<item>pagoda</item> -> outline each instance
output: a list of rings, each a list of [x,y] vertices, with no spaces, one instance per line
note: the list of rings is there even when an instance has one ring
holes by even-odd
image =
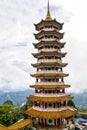
[[[37,59],[37,63],[33,63],[32,66],[36,68],[36,72],[35,74],[31,74],[31,76],[36,78],[36,80],[35,84],[30,86],[30,87],[35,89],[35,91],[34,95],[30,95],[28,98],[27,96],[28,100],[34,101],[33,102],[33,106],[26,111],[26,114],[30,116],[34,121],[36,123],[42,128],[46,128],[47,126],[51,127],[52,126],[55,128],[59,128],[64,121],[66,121],[66,124],[68,124],[70,118],[77,113],[77,110],[75,108],[67,106],[67,103],[68,101],[73,99],[73,97],[69,95],[66,94],[65,89],[70,87],[70,85],[64,83],[64,77],[66,77],[70,75],[63,72],[63,68],[67,66],[68,63],[63,63],[62,58],[64,58],[67,53],[66,52],[62,52],[61,49],[64,48],[65,44],[65,42],[61,42],[62,37],[63,39],[64,33],[59,32],[61,31],[64,23],[59,23],[61,22],[56,21],[56,19],[52,19],[51,14],[50,16],[49,0],[48,0],[47,15],[45,20],[41,20],[38,24],[34,24],[37,32],[38,33],[34,34],[35,38],[38,42],[37,43],[33,43],[34,47],[37,49],[37,53],[32,53],[33,56]]]

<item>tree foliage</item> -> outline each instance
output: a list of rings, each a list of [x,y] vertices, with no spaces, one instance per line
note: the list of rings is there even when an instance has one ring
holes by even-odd
[[[22,110],[20,105],[19,105],[15,107],[14,107],[12,102],[8,101],[7,101],[2,105],[0,105],[0,124],[7,126],[11,125],[18,121],[19,120],[24,118],[23,110]]]
[[[75,107],[75,105],[73,101],[71,100],[70,99],[67,103],[68,106],[72,106]]]
[[[8,104],[13,106],[13,102],[10,100],[5,101],[3,104]]]

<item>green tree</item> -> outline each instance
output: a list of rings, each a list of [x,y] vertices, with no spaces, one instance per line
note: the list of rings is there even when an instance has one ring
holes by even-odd
[[[14,114],[13,116],[14,110],[13,106],[12,106],[8,104],[3,104],[5,105],[1,105],[0,108],[0,123],[7,126],[12,124],[13,122],[13,118]]]
[[[1,105],[0,108],[0,124],[7,126],[11,125],[18,121],[19,120],[24,118],[23,111],[22,111],[20,106],[15,107],[12,105],[10,105],[6,103],[6,104]]]
[[[73,101],[71,100],[70,99],[67,103],[68,106],[72,106],[75,107],[75,105]]]
[[[13,106],[13,102],[10,100],[5,101],[3,104],[8,104]]]

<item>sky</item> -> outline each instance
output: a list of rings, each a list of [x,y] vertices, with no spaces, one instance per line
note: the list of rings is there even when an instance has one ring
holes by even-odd
[[[35,28],[33,24],[41,21],[41,19],[45,19],[47,11],[47,0],[38,0],[38,4],[36,0],[0,0],[0,91],[8,92],[9,91],[22,91],[29,88],[29,85],[35,83],[35,79],[31,77],[30,76],[31,73],[35,73],[35,69],[31,66],[31,63],[35,63],[36,62],[35,58],[31,55],[32,52],[36,52],[36,51],[32,44],[33,42],[37,42],[34,37],[33,33],[36,33]],[[87,1],[85,0],[50,0],[50,5],[51,15],[53,19],[56,18],[56,20],[62,23],[64,22],[63,28],[62,32],[65,32],[64,39],[62,40],[66,42],[65,48],[61,50],[66,53],[67,51],[67,55],[64,59],[63,57],[63,62],[68,62],[68,67],[64,68],[64,72],[68,73],[71,75],[69,77],[65,78],[65,83],[69,84],[72,86],[66,91],[73,92],[78,92],[87,91],[87,38],[87,14],[86,16],[87,8]]]

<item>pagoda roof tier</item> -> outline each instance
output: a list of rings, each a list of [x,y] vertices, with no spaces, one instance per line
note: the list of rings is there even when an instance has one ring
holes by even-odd
[[[59,95],[59,96],[55,94],[55,97],[49,96],[45,97],[43,93],[41,96],[37,96],[31,95],[28,97],[27,98],[28,100],[35,101],[48,102],[52,102],[61,101],[65,101],[72,100],[74,98],[72,96],[64,95]]]
[[[42,30],[39,32],[40,33],[34,34],[36,39],[38,39],[43,36],[44,39],[44,35],[48,35],[49,36],[53,35],[57,37],[57,39],[59,35],[60,39],[63,38],[64,33],[61,33],[56,30],[51,30],[53,31],[48,30],[44,31],[46,30]]]
[[[46,60],[42,59],[44,60],[39,60],[37,63],[31,64],[33,67],[37,67],[42,65],[46,65],[44,66],[49,65],[57,65],[63,67],[64,67],[69,63],[63,63],[60,61],[56,59],[50,60]]]
[[[36,47],[35,48],[41,47],[39,46],[43,46],[49,44],[51,47],[51,45],[55,45],[59,47],[63,48],[65,44],[65,42],[62,43],[58,40],[53,38],[51,39],[43,39],[39,42],[38,43],[34,43],[32,44]]]
[[[54,71],[42,71],[38,72],[35,74],[31,74],[32,77],[65,77],[69,76],[69,74],[65,74],[65,73],[53,70]]]
[[[3,125],[0,124],[0,130],[10,130],[8,128]],[[13,129],[16,130],[18,129]]]
[[[65,88],[69,88],[70,86],[70,85],[62,83],[53,83],[53,82],[49,84],[47,83],[37,84],[37,83],[34,85],[30,85],[31,88],[42,89],[51,89],[60,88],[64,89]]]
[[[20,130],[27,126],[31,125],[33,122],[33,120],[31,119],[26,119],[20,122],[17,122],[14,124],[8,127],[9,130]],[[1,128],[1,130],[2,130],[2,129]]]
[[[47,27],[51,26],[57,28],[59,30],[61,30],[64,23],[59,23],[61,22],[56,21],[56,19],[52,19],[48,21],[49,20],[44,20],[42,19],[39,23],[35,24],[33,25],[35,25],[35,29],[38,31],[46,26],[49,26]]]
[[[28,109],[25,113],[30,116],[32,117],[39,118],[50,119],[52,119],[55,118],[53,119],[57,118],[66,117],[64,118],[69,117],[70,117],[76,114],[77,112],[77,110],[76,109],[71,107],[67,107],[65,110],[57,111],[42,111],[35,109],[31,107],[31,108]]]
[[[34,53],[31,54],[36,58],[41,57],[41,54],[43,57],[44,53],[46,55],[54,55],[54,54],[59,56],[60,57],[65,57],[65,56],[67,53],[66,52],[64,53],[60,51],[57,49],[53,49],[49,48],[51,49],[42,49],[38,51],[40,52]]]
[[[38,66],[35,66],[35,68],[37,68],[41,69],[45,67],[55,67],[62,68],[67,66],[61,66],[58,64],[49,64],[51,65],[48,64],[44,65],[46,64],[42,64]]]

